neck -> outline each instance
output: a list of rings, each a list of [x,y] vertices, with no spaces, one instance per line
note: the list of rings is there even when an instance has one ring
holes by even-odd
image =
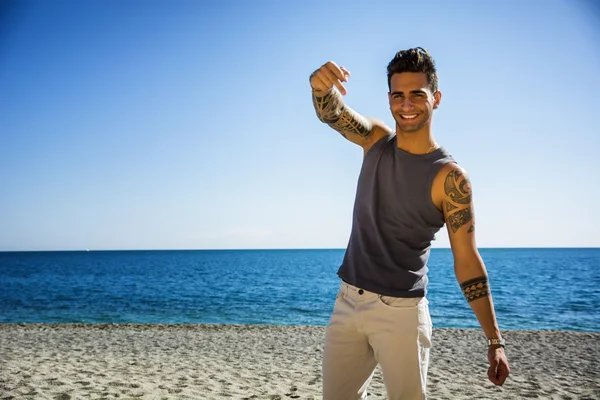
[[[439,147],[436,143],[430,132],[423,130],[421,131],[408,133],[401,130],[396,125],[397,147],[409,153],[416,154],[426,154],[433,151]]]

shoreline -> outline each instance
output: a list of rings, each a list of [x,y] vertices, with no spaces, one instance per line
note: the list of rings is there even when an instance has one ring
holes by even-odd
[[[157,328],[162,329],[204,329],[233,327],[238,328],[304,328],[325,329],[326,325],[258,324],[230,323],[191,323],[187,322],[175,323],[118,322],[0,322],[0,331],[5,327],[41,328],[56,329],[62,329],[66,327],[81,328],[98,329],[102,330],[112,328],[137,328],[141,330]],[[596,334],[600,335],[600,331],[590,330],[560,329],[512,329],[500,329],[503,332],[540,333],[567,333]],[[455,330],[458,331],[478,331],[483,334],[480,327],[434,327],[433,331]]]
[[[321,399],[321,359],[326,327],[310,326],[180,324],[81,324],[0,323],[0,399],[57,399],[64,400],[84,398],[136,399]],[[428,399],[519,399],[528,398],[551,399],[600,399],[600,332],[509,330],[503,331],[507,344],[507,353],[511,368],[511,375],[503,387],[496,387],[487,380],[487,347],[481,329],[434,328],[428,379]],[[369,389],[369,398],[386,398],[381,372],[378,368]]]

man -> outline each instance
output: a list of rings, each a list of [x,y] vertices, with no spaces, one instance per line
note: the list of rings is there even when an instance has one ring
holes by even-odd
[[[389,106],[396,124],[394,132],[379,120],[362,116],[343,104],[342,95],[346,94],[345,84],[350,76],[349,71],[329,61],[310,75],[314,108],[319,119],[364,150],[364,159],[358,182],[350,240],[338,274],[342,280],[327,332],[323,362],[323,400],[365,399],[367,387],[377,364],[381,367],[388,396],[392,400],[425,399],[427,371],[432,328],[426,297],[427,263],[434,234],[446,223],[454,259],[455,275],[488,340],[489,380],[501,386],[509,375],[509,368],[490,293],[486,269],[475,244],[473,201],[470,183],[466,173],[434,139],[431,130],[433,111],[439,107],[442,95],[439,89],[434,61],[424,48],[415,48],[398,52],[388,66]]]

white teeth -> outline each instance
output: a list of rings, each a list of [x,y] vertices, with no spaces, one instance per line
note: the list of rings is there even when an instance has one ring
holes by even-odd
[[[402,115],[402,118],[409,119],[417,118],[415,117],[418,115]]]

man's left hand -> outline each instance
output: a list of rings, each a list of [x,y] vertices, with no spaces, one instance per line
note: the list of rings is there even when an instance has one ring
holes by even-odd
[[[488,376],[490,381],[496,385],[501,386],[506,380],[510,373],[510,368],[503,348],[495,345],[490,345],[488,351],[488,358],[490,365],[488,372]]]

